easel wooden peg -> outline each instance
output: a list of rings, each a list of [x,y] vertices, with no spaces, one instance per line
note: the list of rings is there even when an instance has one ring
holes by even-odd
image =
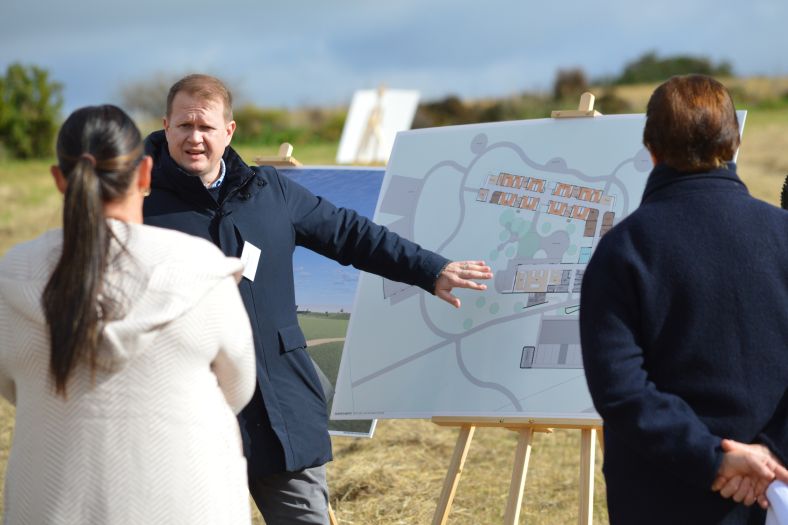
[[[555,110],[551,112],[551,118],[568,118],[591,117],[601,116],[602,114],[595,110],[594,109],[595,96],[591,92],[586,92],[581,95],[579,104],[577,110]]]
[[[289,167],[300,166],[303,164],[292,156],[293,146],[289,143],[285,142],[280,145],[277,156],[266,156],[256,157],[255,161],[257,165],[263,165],[279,167]]]

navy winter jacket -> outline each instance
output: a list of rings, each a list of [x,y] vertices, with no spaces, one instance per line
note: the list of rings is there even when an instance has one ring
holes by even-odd
[[[586,270],[582,286],[580,320],[583,357],[587,381],[596,408],[604,420],[605,453],[604,466],[611,524],[725,524],[763,523],[764,513],[757,505],[747,508],[709,490],[722,459],[721,438],[764,443],[786,464],[788,457],[788,213],[750,196],[731,165],[707,173],[681,174],[664,165],[656,166],[649,178],[640,207],[602,238]]]
[[[146,138],[146,150],[154,159],[152,190],[144,205],[145,223],[178,230],[213,241],[227,255],[240,257],[245,240],[262,250],[254,282],[244,278],[239,286],[254,331],[258,389],[250,403],[239,416],[250,477],[257,478],[283,471],[295,471],[325,463],[331,459],[331,445],[327,429],[326,400],[318,377],[306,350],[306,342],[297,321],[293,278],[292,255],[296,245],[303,246],[346,265],[420,287],[432,293],[437,275],[448,261],[435,253],[423,249],[348,209],[338,208],[285,177],[271,167],[248,167],[230,146],[225,151],[226,176],[216,196],[207,191],[199,178],[185,173],[169,156],[164,132],[158,131]]]

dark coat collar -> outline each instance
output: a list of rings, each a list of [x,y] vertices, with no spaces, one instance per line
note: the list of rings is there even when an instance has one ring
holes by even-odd
[[[188,194],[200,199],[207,197],[213,200],[198,177],[191,175],[184,170],[173,160],[168,151],[167,142],[164,130],[160,130],[150,134],[145,141],[145,152],[154,159],[154,167],[152,173],[152,187],[169,190],[181,195]],[[248,183],[255,174],[254,170],[245,163],[232,147],[228,146],[223,155],[226,167],[226,175],[221,187],[220,202],[229,194]]]
[[[711,183],[715,183],[713,187],[726,187],[732,190],[747,192],[747,188],[736,173],[736,164],[730,161],[725,167],[721,167],[707,172],[695,173],[684,173],[664,164],[657,164],[653,169],[648,178],[642,199],[642,203],[652,200],[665,193],[692,191],[696,189],[712,189]]]

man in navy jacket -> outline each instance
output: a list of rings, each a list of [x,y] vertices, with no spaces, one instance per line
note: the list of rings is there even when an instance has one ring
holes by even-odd
[[[324,464],[331,460],[331,445],[327,429],[326,400],[317,374],[305,349],[306,342],[297,321],[293,279],[292,256],[295,245],[303,246],[343,264],[420,287],[459,308],[459,300],[450,293],[454,286],[482,290],[486,287],[471,280],[491,278],[490,268],[481,261],[452,262],[395,234],[348,209],[337,208],[269,167],[249,167],[229,146],[235,128],[229,92],[217,78],[191,74],[173,85],[168,96],[164,130],[149,135],[145,148],[154,160],[152,194],[145,200],[144,213],[146,224],[171,228],[211,240],[227,255],[242,257],[259,253],[259,264],[248,265],[239,288],[252,324],[255,341],[258,388],[252,400],[239,417],[249,472],[250,491],[268,524],[326,523],[328,498]]]

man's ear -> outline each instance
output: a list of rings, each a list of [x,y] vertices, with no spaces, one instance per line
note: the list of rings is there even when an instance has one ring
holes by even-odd
[[[165,131],[168,131],[169,125],[169,123],[167,118],[166,116],[162,118],[162,122],[163,128]]]
[[[67,181],[58,165],[53,165],[50,167],[50,171],[53,177],[56,186],[60,193],[63,194],[65,193],[67,186]]]
[[[236,122],[233,120],[227,123],[226,124],[226,140],[225,147],[230,145],[234,132],[236,128]]]

